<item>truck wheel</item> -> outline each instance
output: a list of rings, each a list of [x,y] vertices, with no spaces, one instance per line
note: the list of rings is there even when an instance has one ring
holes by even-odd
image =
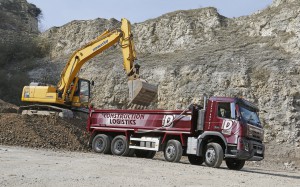
[[[188,159],[191,164],[194,165],[201,165],[202,164],[204,160],[203,157],[202,157],[195,155],[188,155]]]
[[[245,160],[233,159],[226,159],[226,164],[228,168],[234,170],[238,170],[242,169],[245,163]]]
[[[164,156],[167,161],[172,162],[179,162],[182,156],[183,151],[182,148],[181,143],[177,140],[169,140],[167,144],[164,152]]]
[[[222,163],[224,155],[222,147],[217,143],[208,143],[207,146],[205,153],[205,164],[210,167],[219,168]]]
[[[93,139],[92,144],[92,148],[94,151],[94,152],[98,153],[102,153],[106,154],[110,153],[110,149],[111,141],[112,138],[111,137],[104,134],[100,134],[96,135]]]
[[[116,136],[112,141],[111,146],[111,151],[113,155],[124,156],[128,156],[129,152],[130,151],[128,142],[125,136],[121,135],[118,135],[120,136]]]
[[[142,150],[135,150],[135,153],[136,157],[141,158],[146,158],[151,159],[155,156],[156,152],[157,151]]]

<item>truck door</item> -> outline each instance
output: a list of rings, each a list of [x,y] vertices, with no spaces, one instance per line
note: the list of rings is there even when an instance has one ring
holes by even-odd
[[[216,131],[218,131],[225,135],[223,136],[230,135],[231,135],[232,129],[235,125],[236,127],[236,116],[235,103],[225,102],[217,102],[216,105],[215,112],[216,110],[215,116],[212,118],[213,120],[210,131],[211,130]]]

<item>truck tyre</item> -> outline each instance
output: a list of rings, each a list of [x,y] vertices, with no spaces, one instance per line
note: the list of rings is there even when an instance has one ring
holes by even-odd
[[[136,157],[141,158],[146,158],[151,159],[155,156],[156,152],[157,151],[142,150],[135,150],[135,153]]]
[[[169,140],[165,148],[164,154],[165,160],[169,161],[170,162],[179,162],[182,156],[183,151],[182,148],[181,143],[177,140]]]
[[[113,155],[122,156],[128,156],[129,152],[130,151],[128,142],[125,136],[121,135],[120,135],[118,136],[117,136],[112,140],[111,145],[111,151]]]
[[[206,147],[205,156],[205,164],[210,167],[219,168],[222,163],[224,155],[222,147],[217,143],[208,143]]]
[[[226,159],[226,164],[229,169],[234,170],[238,170],[242,169],[245,163],[245,160],[233,159]]]
[[[92,144],[92,148],[94,152],[99,153],[107,154],[110,153],[111,147],[110,148],[111,144],[111,139],[113,139],[109,136],[104,134],[100,134],[96,135],[93,139]]]
[[[202,157],[195,155],[188,155],[188,159],[191,164],[194,165],[201,165],[204,161],[203,157]]]

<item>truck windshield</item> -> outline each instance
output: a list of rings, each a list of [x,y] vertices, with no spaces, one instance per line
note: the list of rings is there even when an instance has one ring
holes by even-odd
[[[239,106],[239,107],[242,119],[248,123],[253,125],[258,126],[260,127],[261,125],[259,118],[257,114],[256,110],[250,107],[242,105]]]

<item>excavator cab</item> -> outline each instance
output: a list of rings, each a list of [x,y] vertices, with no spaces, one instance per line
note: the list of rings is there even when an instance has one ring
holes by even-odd
[[[82,107],[88,107],[88,106],[90,99],[90,88],[91,82],[89,80],[83,79],[79,79],[76,87],[74,93],[72,103],[73,106]]]
[[[149,84],[145,80],[141,79],[136,79],[134,80],[129,80],[128,82],[129,92],[129,96],[130,104],[135,104],[141,106],[149,106],[150,104],[155,98],[157,96],[158,88],[157,86]]]

